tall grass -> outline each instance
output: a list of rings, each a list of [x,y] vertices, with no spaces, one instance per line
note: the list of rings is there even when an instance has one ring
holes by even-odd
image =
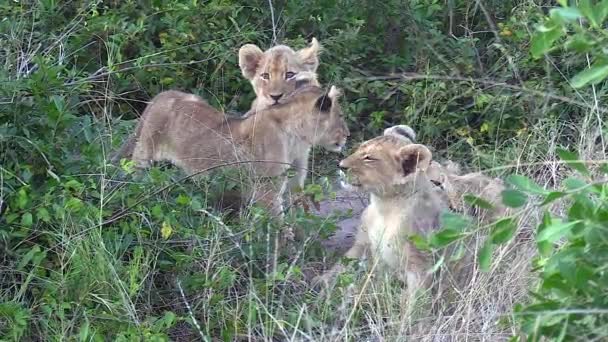
[[[517,212],[519,227],[517,238],[495,250],[489,272],[475,271],[471,282],[440,311],[406,310],[402,284],[370,270],[371,265],[362,262],[342,277],[338,286],[322,296],[310,288],[309,279],[339,257],[319,244],[337,228],[339,216],[318,216],[296,210],[285,223],[302,233],[303,238],[284,250],[278,250],[280,228],[255,208],[245,217],[225,217],[207,207],[228,181],[222,176],[172,184],[183,175],[175,168],[158,166],[141,173],[129,173],[128,167],[109,166],[107,158],[134,125],[121,118],[152,96],[134,96],[119,85],[139,82],[138,76],[160,73],[154,91],[170,77],[199,72],[213,78],[213,85],[202,90],[212,102],[232,103],[239,94],[221,91],[238,73],[233,62],[236,48],[267,29],[245,25],[241,31],[231,29],[229,38],[199,42],[206,57],[191,63],[174,56],[195,46],[189,45],[164,48],[128,60],[106,34],[99,35],[100,45],[82,38],[86,20],[96,20],[89,11],[102,8],[83,6],[71,17],[57,17],[57,25],[48,24],[59,5],[46,1],[21,7],[0,6],[6,18],[0,38],[0,76],[2,80],[0,120],[0,200],[10,207],[0,218],[0,332],[6,340],[158,340],[405,341],[505,341],[519,331],[513,315],[514,305],[529,301],[529,291],[538,281],[531,262],[537,255],[532,229],[542,220],[538,208],[530,204]],[[556,157],[556,147],[570,140],[583,159],[605,160],[602,107],[603,89],[577,94],[573,102],[549,102],[553,80],[547,77],[535,93],[515,93],[512,87],[499,94],[461,79],[441,80],[442,85],[425,80],[416,83],[417,97],[411,99],[412,122],[392,122],[390,117],[377,117],[381,125],[422,123],[420,141],[434,148],[435,155],[467,161],[469,170],[482,170],[495,175],[522,174],[551,189],[569,174]],[[453,116],[446,102],[446,87],[462,87],[464,95],[487,95],[487,108],[504,108],[495,117],[511,113],[510,100],[532,110],[520,115],[534,118],[519,134],[497,127],[492,145],[478,145],[464,137],[435,137],[431,115]],[[311,165],[314,184],[329,183],[340,156],[317,152]],[[499,59],[496,68],[471,80],[482,81],[505,66],[524,68],[523,57],[509,55]],[[380,132],[372,124],[353,135],[351,146]],[[579,102],[592,105],[582,118],[567,115]],[[350,116],[357,116],[356,94],[343,100]],[[330,65],[325,83],[350,82],[332,76],[341,65]],[[224,61],[209,75],[207,67],[197,67],[209,59]],[[103,47],[101,69],[91,53],[92,46]],[[146,31],[126,19],[111,17],[118,22],[130,22],[123,30]],[[126,208],[130,208],[122,218],[107,223],[108,218]],[[559,215],[565,211],[564,203],[556,203],[550,210]],[[345,26],[344,37],[351,39],[356,30]],[[338,52],[326,51],[327,60],[336,60]],[[69,60],[81,57],[92,61],[69,64]],[[566,72],[559,66],[547,66],[554,73]],[[187,86],[205,84],[196,77]],[[325,203],[331,206],[335,200],[328,196]],[[138,94],[150,91],[140,86]],[[250,86],[241,79],[241,88]],[[448,60],[445,69],[453,67]]]

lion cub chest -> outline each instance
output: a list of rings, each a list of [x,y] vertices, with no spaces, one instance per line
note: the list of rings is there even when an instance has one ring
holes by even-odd
[[[370,250],[373,256],[379,258],[384,263],[392,269],[399,268],[405,252],[402,239],[405,235],[403,229],[403,222],[406,222],[405,213],[395,210],[388,210],[372,202],[366,211],[363,217],[363,225],[367,232],[370,246]]]

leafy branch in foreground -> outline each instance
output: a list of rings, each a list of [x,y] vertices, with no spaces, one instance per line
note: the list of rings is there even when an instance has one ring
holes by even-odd
[[[608,262],[608,182],[594,182],[590,177],[590,172],[582,161],[573,153],[560,149],[558,153],[563,161],[586,178],[569,177],[565,179],[559,191],[546,191],[528,179],[520,176],[511,179],[521,193],[539,195],[543,208],[561,198],[567,205],[566,214],[562,217],[552,214],[546,208],[543,217],[536,231],[536,243],[540,254],[533,262],[540,275],[538,287],[532,292],[533,301],[527,305],[517,305],[514,315],[527,336],[527,341],[538,341],[543,337],[555,340],[592,340],[608,334],[608,275],[606,266]]]
[[[605,22],[608,17],[608,0],[603,0],[593,4],[593,0],[580,0],[577,5],[569,5],[567,0],[559,1],[561,7],[550,9],[549,16],[542,24],[537,26],[536,32],[531,41],[531,53],[534,58],[538,58],[560,46],[569,51],[573,51],[580,54],[587,54],[593,56],[594,61],[585,69],[577,73],[570,81],[573,88],[581,88],[587,85],[595,85],[608,77],[608,57],[605,50],[608,38],[605,28]],[[566,37],[564,42],[560,44],[555,44],[564,36]]]
[[[518,304],[515,316],[528,340],[537,341],[544,337],[560,340],[578,339],[591,340],[608,334],[608,263],[608,181],[596,182],[591,177],[592,173],[576,154],[559,148],[557,152],[564,164],[583,177],[571,176],[563,180],[560,190],[547,190],[526,176],[512,175],[506,179],[510,187],[502,192],[503,203],[512,208],[522,208],[534,199],[533,207],[537,207],[544,212],[542,220],[536,229],[535,240],[539,254],[533,261],[533,266],[539,274],[539,282],[532,294],[533,301],[526,305]],[[414,237],[413,242],[419,247],[427,250],[441,249],[464,240],[480,229],[488,228],[488,235],[477,255],[481,271],[488,271],[492,262],[492,253],[496,246],[507,243],[514,238],[517,227],[516,217],[507,217],[500,219],[488,226],[470,230],[471,224],[469,218],[453,213],[447,213],[442,217],[443,229],[427,238]],[[549,205],[556,204],[567,204],[564,217],[552,213]],[[481,208],[489,208],[489,203],[469,195],[466,201]],[[601,171],[606,172],[607,168],[603,166]]]

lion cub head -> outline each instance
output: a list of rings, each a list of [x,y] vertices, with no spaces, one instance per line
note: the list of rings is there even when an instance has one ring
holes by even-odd
[[[256,94],[256,99],[252,105],[252,109],[259,110],[278,103],[297,88],[304,84],[318,85],[316,71],[319,64],[318,57],[320,46],[317,40],[313,38],[309,46],[296,51],[286,45],[277,45],[263,52],[259,47],[253,44],[247,44],[242,46],[239,51],[239,63],[243,76],[250,81]]]
[[[340,90],[334,86],[331,86],[330,90],[324,93],[313,101],[307,101],[305,96],[301,102],[297,96],[293,96],[294,100],[290,100],[284,105],[273,107],[278,109],[282,106],[298,106],[302,112],[311,113],[311,117],[302,117],[303,123],[298,123],[296,130],[302,130],[307,132],[303,134],[308,136],[307,140],[311,141],[314,145],[318,145],[329,151],[336,152],[340,152],[343,148],[350,134],[346,121],[344,119],[342,110],[339,102],[339,98],[342,94]],[[306,86],[293,93],[295,94],[306,93],[308,89],[314,90],[319,88],[315,86]],[[317,92],[312,90],[311,94],[315,94]]]
[[[374,138],[361,144],[355,152],[340,162],[339,166],[345,172],[349,185],[380,196],[398,192],[399,185],[410,183],[425,172],[431,163],[432,155],[430,151],[426,146],[419,144],[412,144],[408,141],[394,135],[387,135]]]

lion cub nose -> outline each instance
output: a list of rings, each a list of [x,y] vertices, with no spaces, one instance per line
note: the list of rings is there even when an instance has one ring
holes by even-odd
[[[338,166],[340,170],[345,171],[348,169],[347,164],[346,166],[345,160],[341,160],[343,161],[340,161]]]
[[[279,94],[273,95],[271,93],[270,97],[276,102],[283,96],[283,94]]]

